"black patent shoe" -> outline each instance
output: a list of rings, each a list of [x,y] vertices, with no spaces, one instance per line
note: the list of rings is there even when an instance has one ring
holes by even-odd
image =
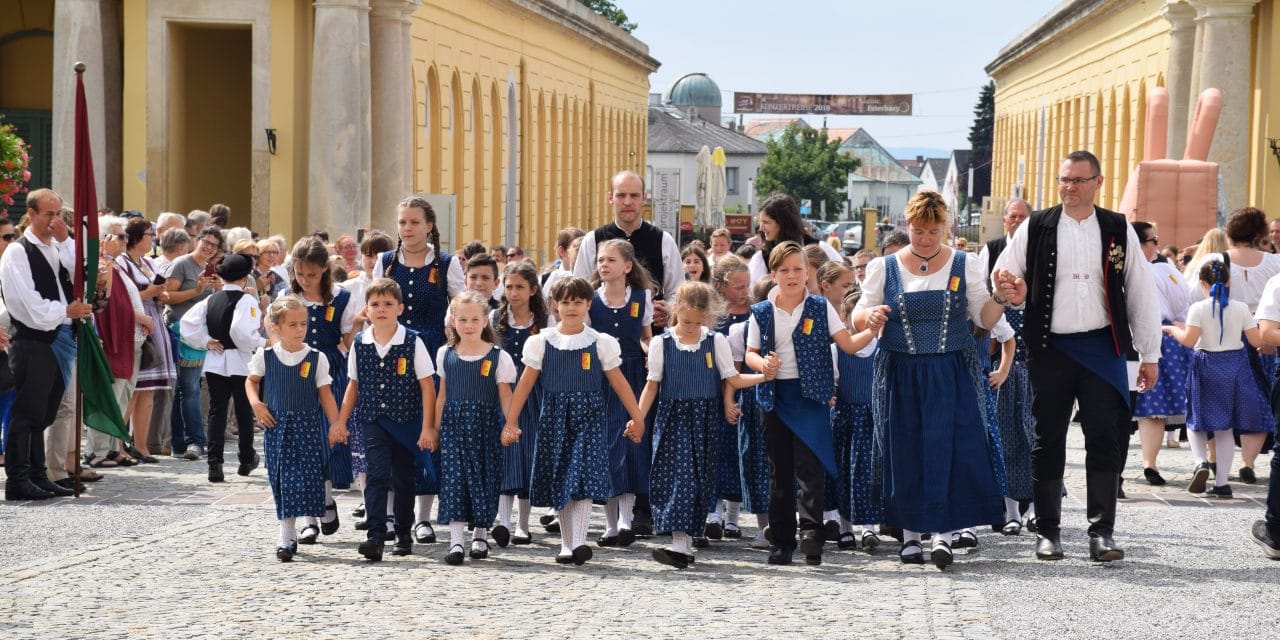
[[[489,557],[489,546],[486,540],[475,540],[469,553],[470,558],[474,560],[485,559]]]
[[[412,555],[413,542],[406,536],[404,537],[398,537],[396,542],[393,547],[392,554],[394,556],[400,557]]]
[[[692,546],[696,549],[701,549],[706,548],[710,546],[710,542],[706,537],[702,536],[691,536]]]
[[[332,520],[327,522],[322,519],[320,525],[321,533],[326,536],[332,535],[338,531],[340,527],[340,522],[336,503],[330,502],[325,508],[325,518],[332,514]]]
[[[1239,470],[1239,477],[1241,481],[1247,484],[1253,484],[1257,483],[1257,476],[1252,467],[1242,466]]]
[[[1107,562],[1123,560],[1125,556],[1124,551],[1116,546],[1111,535],[1090,535],[1090,559],[1095,562]]]
[[[1044,536],[1039,536],[1037,541],[1036,552],[1037,559],[1051,561],[1061,560],[1065,557],[1060,543],[1057,539]]]
[[[1168,483],[1159,472],[1157,469],[1149,467],[1143,469],[1144,478],[1148,483],[1154,486],[1162,486]]]
[[[677,569],[686,569],[689,565],[687,558],[685,554],[668,549],[662,548],[652,550],[652,558],[661,564],[673,567]]]
[[[382,561],[384,549],[384,542],[367,540],[358,546],[358,552],[367,559],[373,562],[377,562]]]
[[[465,556],[465,552],[462,545],[455,544],[451,548],[449,553],[445,556],[444,560],[447,564],[456,566],[463,564]]]
[[[794,549],[790,547],[774,547],[769,554],[767,562],[771,565],[790,565],[792,562],[792,557]]]
[[[544,525],[545,531],[550,534],[559,534],[561,530],[560,524],[559,520],[553,517],[551,521]]]
[[[1000,530],[1000,534],[1007,536],[1019,536],[1022,530],[1022,523],[1018,520],[1009,520]]]
[[[433,528],[429,522],[425,521],[420,521],[414,526],[413,533],[414,538],[418,543],[425,544],[435,543],[437,538]]]
[[[261,461],[260,455],[255,452],[249,460],[240,464],[237,470],[238,475],[243,476],[249,476],[251,472],[259,466]]]
[[[315,525],[308,524],[301,529],[298,539],[298,543],[309,545],[316,544],[320,531]]]
[[[916,540],[907,540],[902,545],[900,551],[900,561],[904,564],[924,564],[923,550],[920,541]]]
[[[807,530],[801,532],[799,536],[799,549],[801,553],[807,556],[821,555],[823,548],[823,541],[824,532],[816,530]]]
[[[933,564],[940,570],[944,570],[952,564],[953,558],[952,550],[950,545],[944,541],[935,541],[930,557]]]
[[[704,533],[705,537],[712,540],[720,540],[723,538],[724,530],[724,526],[719,521],[712,521],[705,524]]]
[[[740,527],[733,523],[726,523],[724,526],[723,537],[726,539],[740,539],[742,536],[742,531]]]
[[[532,536],[527,532],[521,532],[518,528],[517,533],[512,535],[509,542],[514,545],[527,545],[532,543]]]
[[[615,547],[619,546],[619,536],[615,534],[607,536],[603,535],[597,540],[597,545],[601,547]]]
[[[368,524],[367,519],[361,519],[356,522],[353,527],[356,530],[360,531],[364,531],[368,530]]]
[[[1188,492],[1198,494],[1203,493],[1212,470],[1212,465],[1206,462],[1196,466],[1192,478],[1187,487]]]
[[[1230,485],[1224,485],[1220,486],[1216,486],[1208,489],[1201,496],[1205,498],[1230,499],[1233,499],[1233,491]]]
[[[491,534],[494,540],[500,548],[506,548],[511,541],[511,534],[509,529],[505,526],[499,524],[492,529]]]
[[[351,511],[351,516],[360,519],[365,517],[366,513],[364,503],[362,503]]]
[[[837,548],[840,550],[852,550],[857,549],[858,545],[856,537],[852,532],[841,533],[837,541]]]
[[[956,538],[953,544],[948,545],[948,551],[953,547],[956,549],[973,549],[979,546],[978,540],[975,534],[969,531],[962,531]]]
[[[835,520],[827,520],[824,524],[822,529],[824,540],[829,541],[834,541],[839,538],[840,530],[840,524]]]
[[[572,554],[572,562],[576,565],[582,565],[593,557],[593,551],[586,545],[581,545],[573,549]]]
[[[297,552],[296,542],[292,542],[285,546],[276,547],[276,558],[281,562],[291,562]]]
[[[628,547],[635,542],[636,536],[632,529],[623,528],[618,531],[617,538],[617,544],[621,547]]]

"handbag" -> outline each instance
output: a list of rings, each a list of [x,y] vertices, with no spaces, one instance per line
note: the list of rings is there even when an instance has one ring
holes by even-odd
[[[151,336],[145,341],[143,342],[140,354],[139,369],[141,371],[151,370],[161,365],[162,361],[158,350]]]

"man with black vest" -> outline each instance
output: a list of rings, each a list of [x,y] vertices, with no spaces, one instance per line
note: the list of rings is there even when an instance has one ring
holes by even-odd
[[[50,189],[38,189],[27,194],[27,213],[29,226],[18,241],[10,243],[0,260],[0,287],[12,324],[11,364],[15,380],[15,395],[6,450],[6,500],[42,500],[57,496],[71,495],[72,491],[51,481],[47,476],[43,432],[54,420],[58,407],[68,386],[76,355],[71,321],[89,317],[91,305],[72,298],[71,270],[74,264],[72,242],[65,237],[66,227],[60,227],[64,238],[56,238],[55,222],[62,208],[62,198]],[[65,452],[51,452],[61,457]]]
[[[1087,512],[1091,560],[1102,562],[1124,559],[1124,552],[1112,541],[1120,477],[1128,447],[1130,411],[1126,355],[1133,349],[1141,356],[1137,383],[1141,392],[1155,386],[1161,338],[1158,298],[1136,234],[1122,215],[1093,205],[1103,179],[1097,158],[1087,151],[1074,151],[1060,163],[1058,182],[1061,204],[1033,214],[1017,231],[997,261],[992,278],[1000,296],[1012,304],[1025,304],[1023,333],[1028,352],[1028,371],[1032,389],[1036,439],[1032,454],[1033,493],[1038,527],[1037,559],[1061,560],[1060,519],[1066,436],[1073,406],[1077,401],[1086,450]]]
[[[654,326],[666,325],[665,295],[672,294],[685,280],[679,248],[671,234],[642,219],[641,208],[647,196],[643,179],[635,171],[625,170],[613,175],[608,199],[614,210],[614,221],[587,233],[582,239],[573,270],[574,275],[590,280],[596,272],[596,247],[603,242],[614,239],[625,239],[633,245],[638,261],[645,266],[654,282],[661,286],[654,294]],[[652,529],[648,495],[637,493],[633,531],[638,535],[649,535]]]
[[[207,458],[210,482],[223,482],[224,445],[228,407],[233,400],[236,419],[239,426],[239,475],[246,476],[259,465],[260,459],[253,449],[254,429],[254,415],[245,388],[249,362],[255,350],[264,346],[266,341],[262,335],[262,314],[255,296],[246,294],[244,289],[253,270],[253,260],[244,254],[228,254],[218,266],[218,275],[224,282],[222,289],[198,303],[183,316],[180,322],[181,338],[187,344],[205,346],[208,350],[203,367],[209,394]]]

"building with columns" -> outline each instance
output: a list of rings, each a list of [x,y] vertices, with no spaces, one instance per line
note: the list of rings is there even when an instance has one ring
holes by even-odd
[[[1280,134],[1280,22],[1280,0],[1066,0],[1002,49],[986,70],[996,81],[996,125],[991,196],[999,202],[1020,195],[1037,208],[1057,204],[1056,173],[1061,157],[1075,148],[1091,150],[1100,158],[1105,181],[1098,204],[1117,209],[1127,180],[1143,154],[1148,90],[1161,85],[1170,93],[1168,156],[1181,159],[1197,96],[1204,88],[1219,88],[1225,100],[1208,159],[1221,164],[1221,200],[1228,211],[1253,205],[1280,216],[1280,150],[1272,150]]]
[[[645,45],[574,0],[0,0],[0,113],[24,127],[38,162],[48,162],[47,176],[36,175],[32,186],[52,186],[71,199],[74,61],[84,61],[98,193],[103,205],[118,209],[183,212],[223,201],[232,207],[233,223],[294,237],[316,228],[341,233],[368,226],[394,231],[396,204],[409,193],[427,194],[436,207],[446,248],[474,239],[527,246],[537,258],[562,226],[592,227],[610,218],[605,198],[609,177],[618,170],[645,168],[648,77],[658,66]]]

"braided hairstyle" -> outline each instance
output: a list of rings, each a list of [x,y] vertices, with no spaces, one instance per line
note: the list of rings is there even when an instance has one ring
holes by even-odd
[[[513,276],[522,278],[528,283],[530,290],[529,306],[533,317],[533,327],[539,330],[546,326],[549,316],[546,300],[543,296],[540,279],[536,268],[530,263],[526,261],[517,261],[507,265],[502,278],[504,283]],[[495,324],[496,333],[500,339],[510,330],[509,314],[510,304],[504,294],[497,311],[497,320]]]
[[[428,237],[428,241],[435,253],[438,261],[442,250],[439,229],[435,212],[431,205],[425,198],[418,196],[411,196],[401,201],[398,206],[399,210],[420,209],[423,213],[425,222],[433,225]],[[402,238],[397,237],[396,254],[400,252],[403,242]]]

